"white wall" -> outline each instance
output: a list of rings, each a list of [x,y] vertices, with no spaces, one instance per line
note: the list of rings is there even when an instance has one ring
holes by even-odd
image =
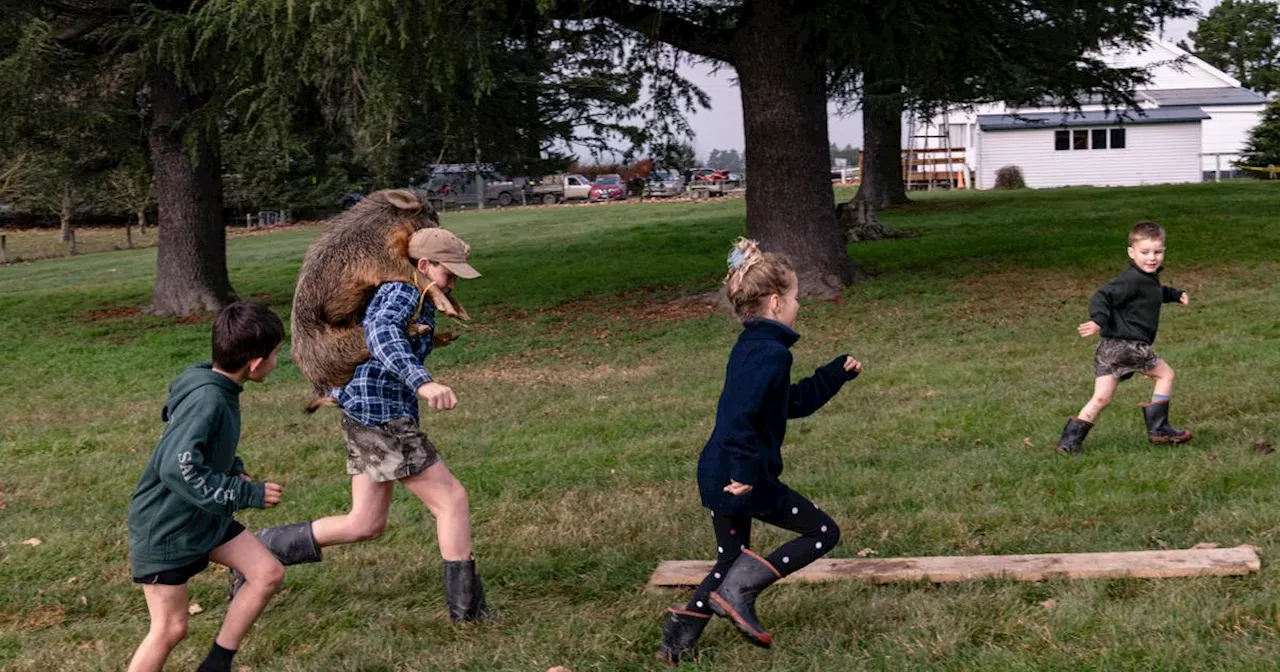
[[[1028,187],[1039,188],[1079,185],[1118,186],[1202,181],[1200,122],[1126,125],[1126,149],[1055,151],[1055,129],[1028,129],[979,132],[978,144],[977,188],[992,188],[996,170],[1007,165],[1019,165]]]
[[[1151,74],[1151,84],[1142,88],[1151,89],[1182,89],[1195,88],[1238,87],[1241,83],[1225,73],[1173,45],[1152,39],[1144,49],[1109,53],[1102,58],[1113,67],[1148,67]]]
[[[1233,152],[1236,157],[1221,157],[1221,168],[1226,171],[1231,169],[1229,162],[1237,157],[1247,142],[1249,134],[1253,127],[1260,123],[1265,106],[1261,105],[1243,106],[1201,107],[1212,118],[1202,122],[1202,153]],[[1202,163],[1203,171],[1213,171],[1215,166],[1215,157],[1205,156]]]

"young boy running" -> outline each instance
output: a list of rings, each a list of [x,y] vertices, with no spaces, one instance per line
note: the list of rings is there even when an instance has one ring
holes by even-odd
[[[352,506],[348,513],[258,531],[258,536],[285,566],[319,561],[324,547],[360,542],[379,538],[386,525],[394,486],[398,481],[419,498],[435,517],[439,549],[444,561],[444,589],[449,615],[452,621],[487,620],[495,616],[489,612],[472,552],[467,491],[444,463],[436,447],[419,425],[419,397],[433,410],[451,410],[458,404],[453,389],[434,380],[423,365],[431,350],[436,316],[431,302],[423,297],[429,282],[446,293],[453,291],[457,278],[475,279],[481,276],[468,262],[470,247],[450,231],[440,228],[426,228],[413,233],[407,249],[416,270],[415,283],[391,282],[381,285],[370,300],[363,323],[371,358],[357,368],[351,381],[332,395],[342,410],[341,426],[347,448],[347,469],[352,485]],[[236,595],[240,578],[233,573],[231,591]]]
[[[282,488],[274,483],[252,482],[236,452],[241,430],[239,396],[246,381],[263,382],[275,367],[284,328],[279,318],[264,306],[243,302],[230,305],[218,314],[212,332],[212,364],[194,364],[173,381],[161,416],[167,425],[135,489],[128,512],[131,569],[134,582],[142,584],[151,622],[149,633],[134,654],[128,672],[160,671],[173,648],[186,636],[188,610],[188,580],[213,561],[238,571],[245,577],[244,587],[230,604],[222,626],[206,659],[198,666],[198,672],[227,672],[245,634],[283,581],[283,565],[232,516],[237,510],[248,507],[265,508],[279,504]]]
[[[1130,230],[1128,252],[1130,264],[1118,277],[1095,293],[1089,304],[1090,320],[1077,326],[1080,337],[1088,337],[1101,333],[1102,339],[1095,351],[1095,386],[1093,396],[1076,417],[1069,419],[1055,448],[1061,453],[1080,454],[1084,440],[1100,413],[1110,402],[1118,383],[1140,373],[1155,380],[1154,392],[1149,403],[1142,404],[1150,443],[1175,444],[1190,441],[1191,432],[1171,427],[1168,420],[1174,373],[1173,369],[1156,355],[1152,347],[1157,331],[1162,303],[1188,304],[1188,294],[1182,290],[1160,284],[1159,277],[1166,249],[1166,232],[1160,225],[1150,221],[1141,221]]]

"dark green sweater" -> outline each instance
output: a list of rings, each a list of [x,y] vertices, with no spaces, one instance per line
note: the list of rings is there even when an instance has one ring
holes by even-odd
[[[205,557],[221,542],[237,509],[264,506],[264,484],[242,480],[243,465],[235,454],[240,434],[239,395],[243,388],[229,377],[213,371],[210,364],[198,364],[187,369],[173,382],[160,419],[168,423],[134,491],[128,514],[130,554],[133,577],[141,577],[181,567]]]
[[[1105,338],[1115,338],[1153,344],[1157,333],[1162,303],[1178,303],[1183,290],[1168,286],[1160,286],[1159,273],[1162,267],[1154,273],[1146,273],[1131,263],[1112,281],[1097,291],[1090,300],[1089,309],[1090,319],[1101,327],[1101,335]]]

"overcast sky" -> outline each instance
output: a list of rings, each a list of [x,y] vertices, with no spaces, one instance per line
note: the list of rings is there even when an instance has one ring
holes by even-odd
[[[744,139],[740,93],[734,81],[735,75],[733,69],[726,66],[713,75],[710,67],[694,65],[689,67],[688,77],[707,93],[711,100],[711,108],[691,116],[690,121],[696,135],[694,143],[698,156],[704,160],[712,149],[744,149]],[[831,141],[843,146],[848,145],[861,146],[861,113],[844,116],[836,115],[833,110],[829,122],[829,136]],[[1165,28],[1164,40],[1176,43],[1195,27],[1196,19],[1171,21]],[[1219,0],[1199,0],[1201,11],[1205,12],[1218,4]]]

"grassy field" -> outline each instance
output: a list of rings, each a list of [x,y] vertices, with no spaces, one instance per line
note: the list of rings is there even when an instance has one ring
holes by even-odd
[[[1280,192],[1274,185],[1246,183],[1104,190],[1081,189],[928,196],[883,218],[913,237],[856,245],[850,252],[871,276],[832,304],[806,302],[800,312],[795,377],[847,350],[864,360],[867,372],[817,415],[790,425],[787,480],[840,522],[845,536],[834,557],[1020,553],[1185,548],[1200,542],[1259,545],[1264,570],[1247,578],[888,586],[777,587],[760,600],[761,617],[776,635],[772,652],[748,647],[723,620],[710,624],[695,669],[880,670],[1274,669],[1280,649],[1280,456],[1254,453],[1259,437],[1280,445],[1280,259]],[[743,201],[643,204],[448,215],[444,222],[470,242],[482,277],[457,291],[475,319],[458,343],[433,355],[429,367],[460,394],[457,411],[424,414],[424,423],[471,494],[477,553],[502,624],[454,628],[445,619],[433,523],[408,492],[397,492],[387,533],[376,542],[327,550],[325,563],[294,568],[237,659],[241,670],[587,670],[653,670],[662,608],[684,594],[648,594],[640,588],[659,559],[710,558],[715,544],[693,482],[695,459],[711,428],[726,355],[738,331],[732,319],[677,300],[716,288],[730,241],[743,230]],[[161,429],[158,414],[169,381],[190,362],[207,357],[208,323],[137,316],[149,296],[155,251],[143,249],[0,267],[0,670],[120,670],[148,627],[142,593],[129,582],[124,514],[134,483]],[[1092,342],[1075,336],[1091,292],[1123,268],[1126,227],[1147,217],[1170,228],[1165,282],[1190,290],[1189,308],[1166,307],[1157,350],[1178,372],[1172,419],[1197,433],[1193,443],[1177,448],[1147,446],[1138,405],[1151,393],[1145,381],[1123,384],[1078,460],[1051,451],[1063,423],[1090,395]],[[286,484],[283,505],[241,517],[251,529],[344,511],[350,495],[336,413],[300,414],[309,392],[295,369],[285,364],[269,382],[246,390],[241,454],[253,475]],[[233,239],[228,248],[234,286],[286,314],[302,252],[317,228]],[[192,599],[203,606],[170,669],[192,669],[207,649],[225,610],[225,573],[211,570],[192,581]],[[765,550],[786,537],[761,530],[755,544]]]

